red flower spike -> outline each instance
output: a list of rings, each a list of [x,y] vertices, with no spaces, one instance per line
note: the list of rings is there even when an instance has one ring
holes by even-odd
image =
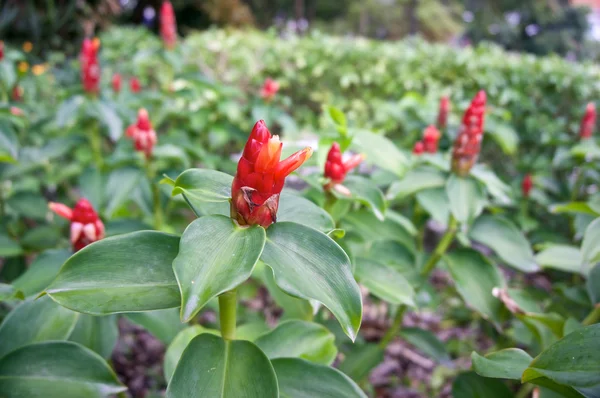
[[[142,107],[138,112],[138,116],[137,121],[126,129],[125,135],[133,140],[134,144],[136,150],[144,153],[147,159],[151,157],[153,149],[157,141],[157,136],[149,119],[148,112]]]
[[[131,92],[136,93],[140,92],[142,87],[141,88],[141,84],[138,78],[136,77],[132,77],[130,80],[130,88]]]
[[[121,75],[117,73],[115,73],[112,78],[111,85],[112,83],[112,88],[115,93],[119,93],[121,90],[122,82]]]
[[[0,61],[2,61],[4,57],[4,42],[0,40]]]
[[[524,196],[525,197],[529,197],[530,192],[533,186],[533,182],[531,174],[527,173],[524,177],[522,183],[522,192]]]
[[[596,122],[596,113],[595,104],[591,102],[587,104],[585,113],[581,121],[580,128],[580,132],[579,134],[581,139],[586,139],[591,138],[593,133]]]
[[[337,188],[340,184],[344,182],[347,173],[359,165],[364,159],[364,155],[360,154],[354,155],[345,161],[343,161],[339,144],[335,141],[329,150],[323,175],[331,181],[324,187],[327,190],[334,188]],[[340,192],[344,191],[344,186],[341,191],[338,189]],[[346,188],[344,192],[349,192]]]
[[[295,153],[285,160],[280,161],[282,145],[278,136],[272,136],[262,119],[255,124],[246,144],[233,181],[232,188],[231,217],[241,225],[260,225],[265,228],[276,221],[276,215],[278,207],[280,194],[287,176],[303,164],[312,154],[312,149],[308,147]]]
[[[438,149],[438,143],[441,137],[441,133],[434,125],[430,125],[424,130],[422,143],[424,144],[424,151],[430,153],[436,153]]]
[[[267,78],[264,83],[261,89],[260,93],[262,98],[268,101],[272,100],[276,94],[279,90],[280,86],[278,82],[270,78]]]
[[[23,88],[17,85],[15,85],[12,90],[12,100],[16,102],[18,102],[22,101],[24,92]]]
[[[71,222],[70,229],[70,239],[74,251],[79,251],[84,247],[96,241],[104,238],[105,234],[105,229],[103,224],[90,202],[82,197],[77,203],[73,209],[61,203],[49,202],[49,209],[62,217],[67,219]]]
[[[443,96],[440,100],[440,102],[437,123],[437,127],[440,129],[445,129],[447,125],[447,120],[449,111],[450,103],[449,99],[447,96]]]
[[[171,49],[175,47],[177,39],[177,31],[175,15],[173,9],[172,5],[170,1],[166,0],[162,4],[160,12],[160,33],[164,44],[167,49]]]
[[[417,141],[414,146],[413,149],[413,154],[417,155],[421,155],[425,150],[425,146],[423,142],[421,141]]]
[[[80,55],[81,69],[81,78],[84,89],[87,93],[97,94],[99,90],[100,74],[100,68],[98,58],[98,50],[100,46],[100,43],[98,39],[92,39],[87,38],[83,41]]]
[[[481,148],[481,144],[483,137],[484,117],[486,102],[486,96],[485,91],[481,90],[473,99],[469,107],[464,114],[459,133],[454,143],[452,158],[452,168],[453,172],[460,176],[466,176],[470,171],[477,159]]]

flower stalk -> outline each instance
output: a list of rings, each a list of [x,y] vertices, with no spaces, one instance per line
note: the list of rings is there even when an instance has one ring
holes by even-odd
[[[221,294],[218,298],[219,304],[220,319],[221,335],[224,340],[235,340],[236,326],[237,304],[237,297],[236,290],[234,289]]]

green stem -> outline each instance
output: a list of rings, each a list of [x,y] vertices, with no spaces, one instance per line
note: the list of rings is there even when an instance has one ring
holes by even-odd
[[[147,176],[149,180],[151,186],[152,196],[153,209],[154,223],[154,228],[157,230],[161,230],[163,222],[163,216],[161,203],[160,196],[160,189],[158,184],[155,180],[156,175],[156,171],[152,163],[151,158],[146,158],[146,164],[145,162]]]
[[[518,391],[515,396],[515,398],[525,398],[532,392],[535,387],[536,386],[530,383],[525,383],[527,384],[522,385],[520,389]]]
[[[226,340],[235,340],[236,322],[237,301],[235,289],[224,293],[219,296],[219,301],[220,321],[222,338]]]
[[[577,172],[578,173],[576,178],[574,182],[571,194],[571,201],[576,201],[579,195],[579,192],[583,184],[584,180],[584,173],[583,169],[580,168]]]
[[[90,145],[92,149],[93,158],[97,168],[100,172],[102,170],[104,165],[104,161],[102,151],[102,138],[99,126],[97,121],[95,121],[92,127],[90,137]]]
[[[407,309],[407,305],[402,304],[398,308],[391,326],[382,338],[379,343],[379,347],[383,349],[393,340],[400,330],[403,320],[403,316]]]
[[[596,304],[594,308],[583,321],[582,324],[585,326],[587,326],[600,322],[600,303]]]
[[[426,263],[421,270],[421,277],[427,277],[435,267],[439,260],[445,253],[449,246],[452,242],[458,230],[458,224],[455,218],[451,214],[448,223],[448,228]]]

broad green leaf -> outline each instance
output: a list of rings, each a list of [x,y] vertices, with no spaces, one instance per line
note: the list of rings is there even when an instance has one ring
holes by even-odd
[[[365,398],[367,397],[361,389],[347,376],[343,373],[331,367],[320,365],[297,358],[282,358],[271,361],[276,373],[280,391],[280,397],[293,398]]]
[[[100,316],[94,316],[80,313],[74,329],[69,338],[69,340],[88,348],[104,358],[110,358],[117,341],[119,334],[116,315]]]
[[[46,290],[47,294],[60,304],[73,310],[94,315],[101,315],[113,313],[146,311],[180,306],[181,298],[171,264],[178,253],[179,237],[154,231],[142,231],[103,239],[92,244],[77,252],[64,264],[56,278]]]
[[[180,331],[186,327],[186,324],[180,322],[179,311],[176,307],[166,309],[150,311],[124,314],[128,319],[134,323],[144,328],[163,343],[166,345],[170,344],[171,342]]]
[[[15,287],[23,292],[27,297],[38,294],[47,288],[57,275],[61,267],[72,254],[71,250],[67,249],[53,249],[40,253],[30,265],[28,270],[12,282]]]
[[[419,328],[403,327],[400,332],[400,336],[405,340],[417,348],[425,354],[430,357],[441,363],[450,363],[450,357],[443,342],[439,340],[435,334],[427,330]]]
[[[512,203],[511,194],[511,187],[504,183],[494,172],[484,165],[476,164],[471,171],[471,175],[484,184],[489,194],[502,204],[508,204]]]
[[[444,226],[448,223],[450,212],[450,206],[448,197],[446,193],[445,187],[438,187],[440,188],[429,189],[418,192],[416,196],[418,203],[434,220]]]
[[[105,175],[95,168],[87,168],[82,174],[79,179],[78,184],[82,197],[84,197],[91,202],[95,209],[102,209],[107,198],[105,188],[106,190],[106,180]]]
[[[587,290],[592,303],[596,305],[600,304],[600,264],[596,264],[591,270],[588,276],[586,283]]]
[[[484,192],[479,183],[472,178],[468,177],[464,178],[451,174],[446,184],[446,190],[449,200],[450,210],[454,217],[461,223],[470,223],[480,214],[486,204],[486,200]]]
[[[209,333],[217,336],[221,336],[218,330],[208,329],[199,325],[194,325],[184,329],[179,332],[169,345],[165,354],[164,363],[164,369],[163,369],[165,378],[168,382],[170,380],[181,357],[185,349],[193,338],[202,333]]]
[[[21,216],[25,218],[40,220],[45,220],[48,210],[48,202],[42,195],[31,192],[19,192],[12,195],[7,199],[6,204]]]
[[[110,139],[115,142],[120,138],[124,131],[123,122],[111,104],[100,100],[97,104],[97,108],[102,124],[107,128],[109,135]]]
[[[0,302],[7,300],[13,299],[17,299],[21,300],[25,299],[25,296],[22,291],[18,290],[13,286],[9,284],[0,283]]]
[[[481,376],[491,378],[498,378],[520,380],[524,371],[532,361],[532,357],[523,350],[515,348],[510,348],[494,352],[481,356],[474,351],[471,356],[473,370]]]
[[[452,398],[514,398],[513,394],[503,382],[499,380],[486,378],[480,376],[473,372],[466,372],[458,375],[452,385]]]
[[[328,106],[327,109],[329,115],[336,125],[343,128],[347,127],[347,122],[346,118],[344,114],[341,110],[337,108],[332,106]]]
[[[263,335],[256,340],[255,344],[272,360],[276,358],[291,357],[295,357],[302,358],[317,363],[326,365],[330,365],[336,357],[337,351],[335,344],[335,337],[328,329],[321,325],[314,323],[297,320],[289,320],[281,323],[274,329]]]
[[[106,189],[107,204],[104,212],[109,218],[122,206],[127,202],[132,199],[132,194],[144,176],[143,171],[132,167],[118,169],[113,171],[108,177],[105,189]]]
[[[581,273],[581,266],[582,262],[581,255],[579,248],[567,245],[553,244],[535,255],[536,262],[544,268],[550,268],[573,273]]]
[[[406,227],[393,219],[388,215],[384,221],[378,220],[372,213],[364,209],[347,214],[341,222],[340,227],[348,231],[352,231],[358,234],[367,242],[371,242],[381,240],[396,240],[412,250],[415,246],[415,242],[413,237]]]
[[[292,296],[284,292],[275,282],[272,270],[261,262],[262,270],[259,275],[268,290],[270,295],[277,305],[281,307],[284,311],[281,320],[296,319],[307,320],[311,320],[313,315],[314,310],[309,301]]]
[[[519,140],[518,134],[510,124],[500,123],[494,124],[493,127],[486,122],[488,125],[486,129],[487,134],[497,142],[502,149],[505,154],[514,154],[517,148]]]
[[[120,219],[109,220],[105,223],[106,235],[108,237],[146,230],[153,229],[150,225],[145,223],[138,219],[128,218],[118,218]]]
[[[78,314],[60,306],[47,297],[43,297],[37,300],[28,300],[23,302],[13,309],[0,325],[0,357],[20,347],[37,342],[49,340],[66,340],[71,333],[77,321]]]
[[[23,253],[21,246],[15,241],[8,236],[4,234],[0,233],[0,257],[13,257],[18,256]]]
[[[187,227],[182,236],[179,247],[179,253],[173,262],[173,266],[181,292],[181,319],[186,322],[193,318],[208,301],[229,290],[234,288],[248,279],[263,250],[265,243],[265,230],[259,226],[245,227],[239,227],[230,218],[218,215],[200,217],[194,221]]]
[[[265,354],[251,342],[241,340],[227,341],[219,337],[206,333],[202,333],[191,341],[183,353],[169,384],[166,395],[169,398],[187,397],[192,398],[236,398],[240,397],[257,398],[279,398],[279,392],[277,380],[273,367]]]
[[[329,232],[335,228],[334,222],[330,215],[324,210],[309,200],[294,193],[290,190],[284,189],[281,195],[277,215],[277,222],[290,221],[305,225],[325,233]]]
[[[469,232],[469,237],[474,240],[485,245],[494,250],[497,255],[509,265],[523,272],[536,272],[540,269],[536,262],[531,248],[525,236],[511,221],[499,216],[485,216],[478,217],[472,226]]]
[[[591,268],[592,265],[600,260],[600,218],[597,218],[586,228],[582,244],[581,249],[583,271],[586,275]]]
[[[404,304],[413,307],[415,306],[414,297],[415,294],[413,288],[401,273],[398,272],[392,267],[370,259],[360,257],[356,259],[356,266],[355,275],[359,282],[367,288],[374,295],[387,302],[394,304]]]
[[[80,95],[76,95],[68,98],[68,99],[61,103],[56,112],[55,119],[55,124],[60,128],[72,123],[77,117],[79,109],[85,101],[84,97]]]
[[[350,352],[345,353],[345,360],[340,364],[339,369],[356,382],[362,382],[376,366],[383,362],[384,358],[384,351],[378,344],[369,343],[362,345],[355,344],[350,347]]]
[[[18,157],[19,147],[19,143],[17,135],[12,127],[9,123],[0,122],[0,163],[4,162],[15,163]]]
[[[566,213],[578,213],[590,215],[596,217],[598,217],[600,214],[591,207],[588,203],[582,202],[571,202],[564,204],[558,204],[550,206],[550,211],[557,214]]]
[[[351,191],[351,197],[359,201],[370,209],[379,220],[383,220],[386,207],[386,203],[383,194],[377,186],[372,181],[362,177],[356,176],[348,176],[342,184]]]
[[[272,224],[267,231],[267,240],[261,260],[272,268],[277,285],[291,295],[306,299],[313,299],[325,305],[336,317],[349,337],[354,340],[360,326],[362,315],[362,301],[359,288],[352,275],[350,260],[341,247],[325,234],[305,226],[289,222]]]
[[[358,152],[366,155],[366,162],[374,164],[381,168],[395,173],[401,177],[404,173],[408,163],[408,159],[405,154],[396,147],[392,141],[380,134],[376,134],[366,130],[360,130],[356,132],[352,145]]]
[[[522,375],[522,382],[536,382],[536,379],[545,377],[557,383],[573,387],[583,394],[591,397],[597,395],[589,395],[585,392],[600,388],[600,324],[595,324],[575,331],[550,346],[534,359]]]
[[[101,357],[85,347],[72,342],[51,341],[28,345],[14,351],[0,359],[0,390],[5,398],[37,397],[52,398],[78,398],[85,397],[96,398],[107,397],[126,390],[125,386],[121,385],[115,374]]]
[[[253,342],[258,338],[270,330],[269,326],[264,322],[264,321],[260,320],[242,324],[236,327],[236,332],[235,336],[236,340],[245,340]]]
[[[172,193],[173,197],[182,193],[192,208],[199,206],[204,202],[227,202],[231,196],[231,186],[233,181],[233,177],[227,174],[218,171],[206,169],[188,169],[179,175],[176,180]],[[201,214],[197,210],[196,214]]]
[[[56,247],[61,239],[62,234],[59,228],[53,225],[41,225],[31,229],[27,230],[20,240],[21,245],[25,248],[37,251]]]
[[[443,172],[433,168],[417,168],[406,173],[406,175],[399,180],[395,182],[390,186],[386,195],[387,200],[402,199],[421,191],[444,186],[447,178]]]
[[[482,316],[491,321],[495,322],[499,322],[499,313],[502,307],[501,303],[497,298],[493,296],[492,291],[496,287],[500,288],[504,287],[505,283],[502,276],[496,266],[491,263],[480,253],[471,249],[462,249],[446,255],[444,258],[458,291],[468,305],[482,314]]]

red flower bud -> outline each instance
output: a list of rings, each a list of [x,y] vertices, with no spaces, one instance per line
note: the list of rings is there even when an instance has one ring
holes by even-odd
[[[132,139],[136,150],[144,153],[147,159],[151,157],[153,149],[157,141],[157,136],[149,119],[148,112],[142,107],[138,112],[138,116],[137,121],[126,129],[126,136]]]
[[[450,104],[449,98],[447,96],[443,96],[440,100],[438,116],[437,123],[437,127],[440,129],[445,129],[447,125],[447,121]]]
[[[93,40],[87,38],[83,41],[80,55],[81,69],[81,77],[84,90],[89,93],[97,94],[99,90],[100,74],[100,68],[98,58],[98,50],[100,46],[100,41],[96,38]]]
[[[77,202],[73,209],[61,203],[49,202],[49,208],[58,215],[71,221],[70,230],[70,238],[74,252],[80,250],[84,247],[96,241],[104,238],[105,234],[105,230],[104,225],[95,211],[90,202],[83,198]]]
[[[164,44],[167,49],[171,49],[175,47],[177,39],[177,32],[175,15],[173,9],[172,5],[170,1],[166,0],[162,4],[160,12],[160,33]]]
[[[140,92],[141,90],[141,84],[138,78],[136,77],[132,77],[130,80],[130,88],[131,92],[136,93]]]
[[[581,121],[580,128],[580,132],[579,134],[581,139],[586,139],[591,138],[593,133],[596,122],[596,113],[595,104],[591,102],[587,104],[585,113]]]
[[[0,61],[2,61],[4,57],[4,42],[0,40]]]
[[[328,190],[338,186],[345,180],[347,173],[359,165],[364,160],[364,155],[360,154],[356,154],[344,161],[343,160],[339,144],[335,141],[331,147],[326,160],[324,172],[325,177],[329,179],[329,183],[325,185],[324,189]],[[347,189],[342,188],[341,191],[348,192]]]
[[[113,90],[115,93],[119,93],[121,89],[122,82],[121,75],[117,73],[115,73],[114,75],[113,73],[112,82],[111,80]]]
[[[280,87],[279,83],[271,78],[267,78],[264,83],[262,88],[261,89],[261,97],[266,100],[269,101],[275,96],[278,91]]]
[[[463,118],[459,133],[455,141],[452,156],[452,171],[460,176],[466,176],[474,165],[480,152],[483,135],[484,117],[486,101],[486,96],[485,91],[481,90],[473,99]]]
[[[532,177],[529,173],[524,176],[522,183],[522,192],[524,196],[525,197],[529,197],[530,192],[533,186],[533,182]]]
[[[414,146],[413,149],[413,154],[417,155],[421,155],[425,151],[425,147],[422,141],[417,141]]]
[[[13,115],[18,117],[23,116],[24,113],[22,109],[14,106],[11,106],[10,109],[10,113]]]
[[[15,85],[12,90],[12,97],[13,101],[18,102],[22,101],[24,92],[23,88],[17,85]]]
[[[422,141],[424,145],[424,150],[429,153],[436,153],[438,149],[438,143],[441,137],[441,133],[434,125],[430,125],[424,130],[423,135],[423,139]]]
[[[286,159],[280,161],[282,146],[278,136],[272,136],[263,120],[259,120],[255,125],[246,144],[233,181],[232,188],[231,216],[241,225],[260,225],[266,228],[272,223],[276,221],[276,215],[278,207],[280,194],[287,176],[303,164],[312,154],[312,149],[308,147],[295,153]]]

